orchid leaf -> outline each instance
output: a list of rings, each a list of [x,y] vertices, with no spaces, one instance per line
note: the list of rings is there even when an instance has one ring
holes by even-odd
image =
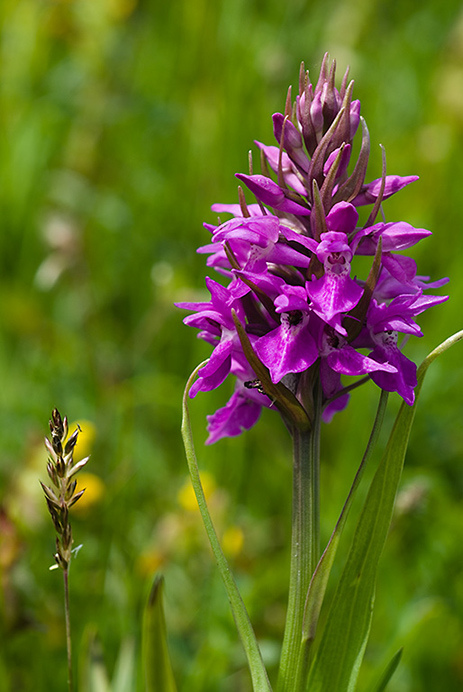
[[[382,391],[374,423],[365,452],[334,530],[314,572],[309,588],[305,604],[302,637],[302,643],[299,666],[301,679],[305,678],[306,674],[305,670],[309,659],[310,648],[315,638],[321,609],[329,578],[341,537],[356,491],[360,484],[365,468],[377,441],[384,417],[389,393]]]
[[[245,606],[218,539],[207,504],[200,477],[199,469],[194,446],[187,402],[189,391],[200,368],[204,366],[205,361],[197,367],[188,380],[183,397],[183,407],[182,434],[191,480],[204,526],[226,590],[235,622],[248,662],[254,692],[271,692],[271,688],[255,635]],[[157,689],[152,692],[161,692],[162,688]]]
[[[163,586],[164,582],[162,576],[157,576],[154,583],[144,612],[143,631],[143,660],[147,692],[176,692],[176,687],[168,651],[165,617],[163,603]]]
[[[310,670],[307,689],[311,692],[331,692],[335,690],[350,692],[355,690],[358,673],[366,646],[370,629],[374,599],[377,568],[390,526],[395,498],[399,483],[411,428],[420,391],[427,368],[434,359],[463,337],[463,330],[451,337],[429,354],[418,370],[418,382],[415,394],[415,403],[411,407],[403,403],[399,411],[384,454],[373,479],[358,522],[348,557],[328,614],[326,623],[314,661]]]
[[[111,692],[127,692],[134,685],[135,673],[135,647],[133,639],[127,639],[122,642],[116,663],[112,681],[112,687]]]
[[[370,692],[384,692],[386,688],[398,666],[402,657],[403,649],[399,649],[393,657],[382,674],[380,678],[374,686],[372,687]]]
[[[83,639],[84,643],[81,650],[81,656],[79,676],[80,683],[79,688],[80,692],[111,692],[111,686],[107,670],[104,661],[102,647],[96,633],[92,628],[88,628],[84,633]]]

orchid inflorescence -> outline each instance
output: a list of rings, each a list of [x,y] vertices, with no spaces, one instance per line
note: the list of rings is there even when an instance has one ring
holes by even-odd
[[[402,353],[398,335],[423,335],[414,318],[428,308],[447,300],[447,296],[426,295],[424,291],[444,286],[446,278],[431,283],[429,277],[418,275],[415,260],[400,253],[432,233],[404,222],[376,221],[382,202],[415,180],[417,176],[386,175],[384,151],[382,177],[366,184],[365,180],[370,148],[369,132],[360,112],[360,102],[352,99],[353,84],[345,73],[340,90],[335,87],[335,62],[330,65],[326,54],[314,88],[302,63],[295,103],[289,89],[284,113],[273,114],[274,133],[279,146],[268,146],[256,141],[260,151],[262,174],[242,174],[236,176],[255,195],[256,203],[248,204],[240,186],[238,204],[213,204],[213,212],[232,214],[232,218],[217,225],[204,224],[213,236],[211,242],[197,251],[209,255],[207,265],[229,280],[227,287],[209,277],[205,281],[211,296],[210,302],[182,302],[177,306],[193,311],[183,322],[200,330],[198,335],[215,348],[190,391],[190,396],[217,388],[231,372],[236,378],[236,389],[227,404],[208,418],[209,444],[253,426],[263,408],[276,404],[267,383],[284,385],[303,406],[310,420],[314,388],[319,381],[325,422],[347,405],[350,390],[359,382],[370,379],[383,390],[398,393],[408,405],[413,405],[417,366]],[[354,259],[359,256],[370,256],[369,272],[363,279],[352,272]],[[361,142],[357,161],[350,167],[354,135],[360,130]],[[373,206],[364,223],[359,225],[359,207]],[[341,375],[364,376],[353,385],[342,383]],[[257,375],[255,362],[268,378]]]

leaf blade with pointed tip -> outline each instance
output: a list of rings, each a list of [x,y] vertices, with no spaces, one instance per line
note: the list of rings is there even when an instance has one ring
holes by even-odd
[[[418,370],[415,404],[411,407],[403,403],[399,411],[384,454],[373,479],[359,519],[347,560],[330,608],[319,648],[309,674],[308,685],[309,692],[327,692],[333,690],[344,690],[351,692],[355,689],[358,673],[369,635],[374,599],[377,568],[391,522],[393,508],[400,479],[409,436],[420,391],[426,371],[433,360],[455,343],[463,339],[463,330],[451,337],[429,354]]]
[[[183,399],[182,434],[191,480],[197,500],[198,506],[205,529],[225,587],[234,619],[247,659],[252,681],[254,692],[271,692],[271,687],[254,632],[244,603],[220,544],[210,515],[201,481],[194,445],[187,402],[190,389],[198,372],[208,361],[204,361],[196,368],[190,377],[185,388]],[[152,691],[161,692],[160,690]]]
[[[371,690],[370,692],[384,692],[386,688],[398,666],[402,657],[403,649],[401,648],[396,653],[391,660],[382,674],[380,678]]]
[[[144,612],[143,627],[143,660],[147,692],[177,692],[167,645],[167,639],[163,600],[163,576],[157,575]]]

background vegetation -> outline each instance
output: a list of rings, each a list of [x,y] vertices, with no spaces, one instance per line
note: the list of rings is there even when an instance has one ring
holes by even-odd
[[[190,692],[242,691],[250,686],[226,599],[191,499],[179,433],[181,393],[188,374],[209,351],[183,324],[173,302],[204,294],[204,258],[194,250],[208,238],[202,221],[215,222],[210,203],[236,201],[236,171],[247,171],[247,154],[255,139],[272,143],[271,113],[283,108],[287,85],[296,84],[302,59],[315,79],[325,50],[337,59],[339,78],[349,63],[373,142],[369,178],[380,175],[380,142],[386,147],[389,173],[420,175],[421,180],[385,204],[387,220],[404,220],[435,233],[415,251],[421,274],[450,277],[450,301],[422,317],[424,339],[410,341],[406,353],[418,361],[448,335],[462,328],[463,14],[459,1],[269,0],[3,0],[0,7],[0,508],[0,691],[64,690],[66,677],[61,577],[49,571],[55,542],[37,478],[46,478],[43,438],[54,405],[84,428],[78,452],[93,454],[83,479],[88,495],[72,518],[75,540],[84,545],[72,567],[71,590],[75,656],[82,691],[93,690],[87,676],[88,659],[102,660],[110,678],[116,666],[128,666],[129,691],[143,689],[138,660],[142,611],[156,571],[164,572],[170,646],[179,687]],[[373,630],[359,687],[364,691],[375,672],[403,644],[405,656],[390,688],[399,692],[455,691],[463,689],[463,453],[461,348],[457,347],[431,368],[420,402],[392,532],[382,561]],[[285,614],[291,486],[288,439],[275,414],[268,410],[252,432],[204,450],[205,416],[226,401],[231,383],[196,399],[191,409],[212,508],[272,671],[277,661]],[[378,392],[371,382],[323,432],[323,533],[328,537],[365,444]],[[399,402],[391,396],[389,428]]]

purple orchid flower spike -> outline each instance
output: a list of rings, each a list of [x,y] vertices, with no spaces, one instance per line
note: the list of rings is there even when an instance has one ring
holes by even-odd
[[[366,175],[370,146],[368,130],[346,74],[340,89],[335,87],[335,64],[329,66],[326,55],[316,85],[311,85],[308,74],[301,69],[299,91],[293,104],[289,91],[284,111],[272,116],[276,144],[268,145],[256,141],[265,164],[261,173],[237,174],[251,194],[248,204],[240,188],[238,204],[213,204],[213,212],[232,216],[216,225],[206,224],[212,240],[197,251],[208,255],[207,266],[217,272],[225,286],[210,278],[205,280],[212,297],[208,302],[178,304],[192,313],[183,321],[199,330],[198,336],[214,346],[209,362],[201,369],[190,395],[217,388],[230,375],[236,378],[236,388],[228,403],[208,418],[209,444],[248,429],[258,420],[262,407],[278,410],[278,402],[266,394],[264,383],[274,393],[286,387],[304,409],[306,419],[312,420],[315,391],[320,392],[325,422],[348,404],[351,378],[371,379],[382,390],[398,393],[408,405],[413,403],[417,367],[401,350],[409,336],[423,336],[416,319],[422,312],[446,300],[446,296],[425,295],[425,291],[442,287],[448,279],[433,280],[418,274],[415,260],[407,254],[415,245],[432,235],[427,229],[417,228],[404,221],[374,222],[380,205],[418,179],[414,176],[386,175],[384,163],[382,178],[367,182]],[[359,226],[359,207],[372,205],[366,224]],[[248,342],[244,348],[231,312],[235,312]],[[371,267],[365,271],[365,260],[370,255]],[[361,142],[356,148],[353,141],[357,132]],[[265,381],[258,379],[251,362]]]

